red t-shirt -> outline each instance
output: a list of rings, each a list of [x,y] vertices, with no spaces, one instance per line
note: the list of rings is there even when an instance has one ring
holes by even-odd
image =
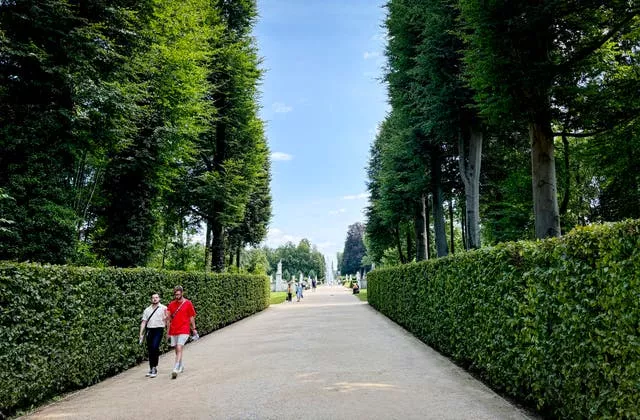
[[[171,301],[167,307],[167,309],[170,319],[170,326],[168,334],[171,335],[190,334],[190,318],[196,315],[194,308],[190,300],[184,299],[184,302],[180,308],[181,303],[175,300]],[[176,316],[173,316],[174,312]]]

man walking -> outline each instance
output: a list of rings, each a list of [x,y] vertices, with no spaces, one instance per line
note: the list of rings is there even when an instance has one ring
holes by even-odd
[[[167,320],[169,335],[170,345],[175,348],[175,365],[171,375],[172,379],[176,378],[178,374],[183,372],[184,368],[182,361],[183,349],[189,337],[191,331],[193,331],[194,339],[198,338],[195,322],[196,313],[190,300],[184,298],[183,293],[183,288],[177,285],[174,289],[174,300],[170,302],[167,308]]]
[[[165,326],[165,321],[167,316],[166,312],[167,308],[160,303],[160,297],[158,293],[151,294],[151,305],[144,310],[140,327],[140,343],[142,343],[146,332],[147,346],[148,350],[150,371],[145,375],[154,379],[157,375],[157,369],[160,353],[159,349]]]

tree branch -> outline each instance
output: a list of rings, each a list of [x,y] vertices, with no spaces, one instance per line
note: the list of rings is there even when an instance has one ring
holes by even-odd
[[[638,14],[640,10],[636,9],[631,11],[624,19],[614,26],[603,36],[592,43],[592,44],[585,47],[576,53],[566,61],[557,66],[559,74],[566,71],[584,59],[597,50],[605,43],[609,40],[622,29]]]
[[[639,117],[637,111],[633,111],[631,117],[621,120],[615,122],[615,123],[597,130],[589,132],[573,133],[565,131],[552,133],[554,137],[566,136],[573,138],[583,138],[590,137],[601,134],[605,133],[618,127],[631,123]]]

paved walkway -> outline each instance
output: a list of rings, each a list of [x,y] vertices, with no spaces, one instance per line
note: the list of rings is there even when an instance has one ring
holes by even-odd
[[[145,378],[146,363],[89,388],[78,392],[33,414],[31,418],[54,419],[199,419],[204,418],[241,419],[521,419],[527,416],[469,375],[342,288],[324,287],[314,293],[307,291],[302,302],[275,305],[261,313],[211,334],[187,346],[184,358],[185,372],[175,380],[168,378],[174,355],[168,354],[160,358],[160,375],[154,379]]]

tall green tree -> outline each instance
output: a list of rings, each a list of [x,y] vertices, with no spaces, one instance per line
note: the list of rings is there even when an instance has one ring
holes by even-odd
[[[107,168],[103,187],[106,203],[100,213],[104,227],[100,240],[99,249],[112,265],[125,267],[145,265],[152,252],[154,237],[158,227],[158,211],[163,193],[171,189],[173,181],[180,173],[178,169],[181,163],[192,159],[195,143],[211,118],[212,107],[205,97],[210,88],[207,80],[209,63],[212,57],[208,48],[214,33],[209,21],[210,15],[201,12],[208,9],[208,0],[190,0],[177,3],[169,0],[155,0],[147,28],[143,33],[149,40],[148,49],[137,51],[133,59],[141,89],[139,100],[139,113],[135,115],[137,126],[130,142],[112,158]]]
[[[389,40],[385,51],[388,61],[388,68],[385,77],[389,87],[390,104],[405,128],[405,146],[414,153],[415,157],[421,159],[423,169],[413,174],[418,177],[422,177],[425,170],[429,175],[436,248],[438,256],[445,256],[448,252],[443,207],[444,196],[443,183],[448,175],[443,173],[443,166],[452,150],[443,143],[430,123],[429,116],[420,100],[424,99],[423,91],[425,86],[432,82],[430,74],[421,69],[417,61],[420,46],[424,39],[424,23],[420,13],[422,9],[414,0],[392,0],[387,3],[387,16],[385,24],[389,34]],[[419,208],[426,193],[422,192],[413,198],[413,208]],[[415,210],[415,218],[418,219],[419,212]]]
[[[464,52],[470,84],[475,89],[481,115],[499,126],[500,121],[523,118],[528,127],[530,140],[535,229],[537,238],[560,235],[560,221],[557,195],[553,124],[559,122],[563,109],[571,108],[571,104],[562,102],[563,97],[557,89],[562,80],[577,80],[592,73],[598,57],[605,51],[618,51],[625,46],[621,42],[625,35],[636,30],[638,9],[633,2],[622,1],[600,2],[545,1],[541,2],[519,1],[504,1],[478,2],[471,0],[460,0],[468,47]],[[583,120],[579,125],[583,130],[588,122]]]
[[[466,230],[470,248],[480,248],[480,180],[483,134],[482,122],[474,108],[473,93],[464,81],[462,71],[462,58],[463,42],[460,35],[459,12],[456,2],[449,0],[413,0],[411,9],[415,19],[423,24],[420,42],[416,47],[416,67],[415,72],[421,74],[422,84],[416,89],[419,95],[415,102],[421,107],[424,118],[424,125],[440,143],[448,144],[450,149],[457,147],[458,153],[457,159],[459,167],[455,169],[459,174],[464,186],[466,205]]]
[[[0,183],[16,200],[6,205],[6,211],[17,223],[15,235],[0,244],[0,258],[7,258],[59,263],[68,262],[73,256],[77,241],[77,232],[81,226],[91,194],[79,194],[85,180],[100,178],[91,170],[83,170],[82,162],[119,142],[114,128],[126,131],[128,125],[120,118],[129,101],[123,99],[123,88],[114,80],[127,52],[127,46],[135,44],[137,21],[134,11],[145,9],[147,2],[116,1],[109,5],[97,1],[77,2],[58,0],[34,1],[19,0],[0,4],[0,27],[2,31],[0,46],[0,144],[3,152],[0,158]]]
[[[206,270],[222,271],[225,266],[225,248],[229,230],[243,222],[254,184],[264,171],[264,161],[262,154],[265,145],[263,126],[258,117],[258,84],[261,76],[260,63],[255,42],[250,33],[257,18],[257,7],[254,0],[216,0],[213,4],[219,12],[222,29],[220,36],[213,41],[212,47],[215,52],[208,79],[212,87],[208,97],[217,111],[214,121],[200,138],[198,148],[200,160],[191,172],[193,179],[194,202],[193,209],[206,223],[206,243],[205,264]]]
[[[255,176],[250,195],[245,210],[244,217],[241,223],[230,228],[227,233],[228,237],[229,251],[236,254],[236,263],[239,269],[241,251],[246,245],[257,246],[266,238],[268,225],[272,215],[270,184],[271,177],[270,172],[269,150],[264,139],[257,143],[253,156],[259,161],[262,168]]]
[[[366,249],[364,243],[365,226],[363,224],[358,222],[349,226],[344,248],[342,264],[339,271],[344,275],[349,274],[355,274],[363,269],[362,260],[366,253]]]
[[[277,266],[278,262],[282,261],[283,273],[283,277],[286,281],[290,280],[290,276],[295,276],[297,280],[299,273],[306,277],[310,275],[316,275],[320,278],[325,278],[325,260],[324,255],[317,250],[316,246],[311,244],[309,240],[305,238],[300,241],[298,245],[289,242],[279,247],[274,250],[266,249],[265,253],[270,265],[269,274],[275,274],[277,270]]]

